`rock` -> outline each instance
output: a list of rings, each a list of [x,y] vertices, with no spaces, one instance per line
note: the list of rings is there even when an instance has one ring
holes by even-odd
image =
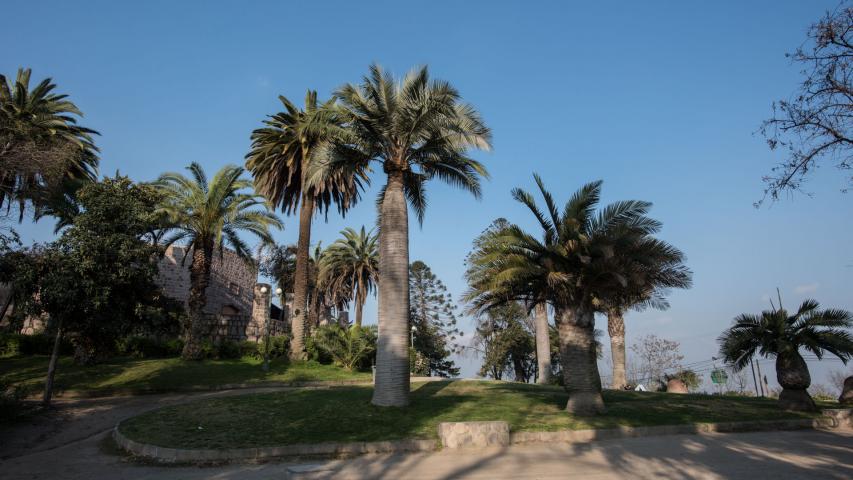
[[[842,392],[838,400],[839,404],[846,405],[853,405],[853,376],[845,378],[843,385]]]
[[[509,427],[507,422],[501,421],[481,421],[479,422],[443,422],[438,424],[438,432],[443,448],[453,448],[509,446]]]
[[[672,378],[667,381],[667,385],[666,390],[667,393],[684,394],[688,393],[688,390],[684,383],[680,379]]]

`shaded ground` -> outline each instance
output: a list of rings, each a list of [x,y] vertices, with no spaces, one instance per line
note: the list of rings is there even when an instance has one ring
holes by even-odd
[[[407,438],[436,438],[438,422],[449,421],[505,420],[513,431],[540,431],[697,423],[805,418],[806,414],[780,411],[776,400],[759,398],[610,391],[604,393],[608,414],[594,417],[575,417],[563,411],[568,395],[559,387],[483,381],[447,381],[412,385],[411,406],[404,408],[378,408],[370,404],[372,387],[335,387],[328,390],[300,390],[209,399],[153,411],[125,422],[122,426],[122,433],[134,440],[166,447],[185,448],[245,448],[303,443],[389,440]]]
[[[185,362],[177,358],[147,359],[116,358],[102,364],[86,367],[74,365],[69,358],[61,358],[56,377],[56,387],[60,396],[65,391],[86,391],[90,394],[99,392],[105,394],[117,391],[162,392],[230,384],[261,384],[265,382],[298,382],[356,380],[370,381],[372,374],[363,372],[351,372],[329,365],[323,365],[313,362],[288,362],[282,359],[272,360],[270,371],[265,373],[261,368],[261,361],[251,358],[228,360],[211,360],[199,362]],[[14,384],[26,387],[30,392],[37,392],[42,388],[49,358],[45,356],[23,356],[0,359],[0,383]]]

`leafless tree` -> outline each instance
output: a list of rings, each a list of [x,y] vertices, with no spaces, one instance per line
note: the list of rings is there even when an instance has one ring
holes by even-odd
[[[844,384],[845,379],[848,377],[853,376],[853,370],[833,370],[829,373],[828,377],[830,388],[834,390],[836,395],[840,395]]]
[[[772,173],[764,177],[766,185],[765,196],[775,200],[784,192],[802,191],[802,183],[809,173],[824,162],[830,163],[839,169],[849,171],[853,166],[853,87],[851,83],[853,52],[853,4],[845,4],[830,12],[809,28],[806,42],[794,52],[786,55],[795,63],[802,66],[803,81],[789,99],[774,102],[772,117],[762,124],[760,131],[765,137],[771,149],[784,151],[786,158],[772,169]]]
[[[680,351],[680,346],[678,342],[665,339],[649,334],[640,338],[638,342],[632,345],[631,349],[637,356],[639,361],[640,383],[647,383],[651,386],[656,386],[664,380],[666,373],[673,373],[681,367],[681,362],[684,358]]]

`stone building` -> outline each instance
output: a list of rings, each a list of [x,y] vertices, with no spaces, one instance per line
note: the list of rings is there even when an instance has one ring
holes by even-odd
[[[223,249],[222,255],[215,251],[213,258],[210,283],[206,291],[207,303],[204,312],[210,314],[239,315],[250,315],[252,310],[253,289],[257,280],[257,269],[250,266],[229,249]],[[190,266],[192,259],[187,247],[174,245],[167,248],[158,265],[159,272],[156,281],[166,295],[182,302],[186,309],[190,290]]]

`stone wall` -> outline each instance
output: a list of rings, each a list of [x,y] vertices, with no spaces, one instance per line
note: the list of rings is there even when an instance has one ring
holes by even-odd
[[[257,277],[257,270],[249,266],[232,251],[225,249],[221,257],[218,252],[214,253],[211,271],[211,280],[206,292],[207,302],[204,312],[210,314],[241,315],[250,316],[252,311],[253,291]],[[191,252],[187,253],[187,247],[173,245],[168,248],[158,265],[159,271],[156,281],[166,295],[183,302],[186,308],[190,287],[190,276]]]
[[[209,332],[211,341],[215,343],[219,343],[223,341],[242,341],[246,340],[258,342],[262,341],[265,331],[265,323],[253,320],[252,316],[238,315],[208,315],[204,318],[206,323],[203,329],[204,332]],[[279,320],[271,320],[270,327],[270,336],[286,334],[286,323]]]

